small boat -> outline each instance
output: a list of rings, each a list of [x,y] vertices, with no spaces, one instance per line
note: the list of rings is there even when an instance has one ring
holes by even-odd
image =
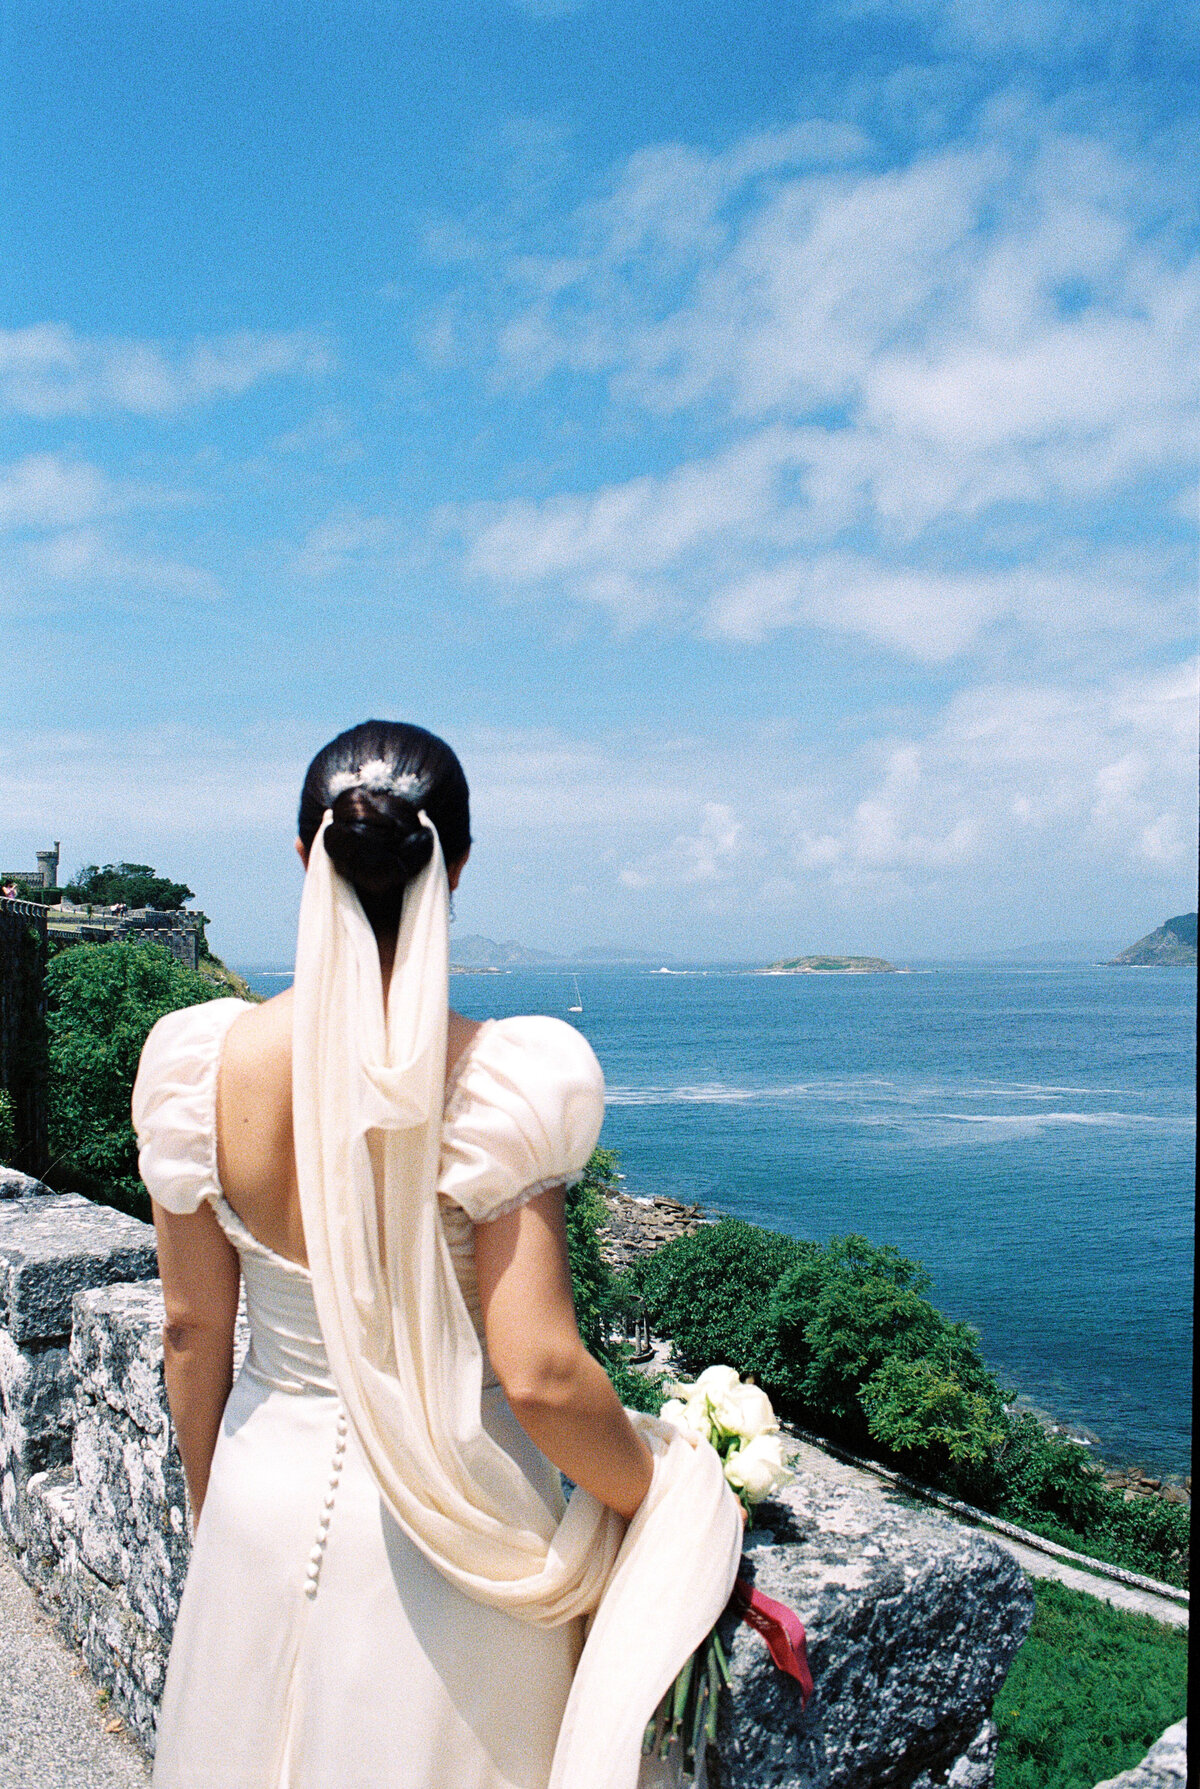
[[[574,988],[574,1004],[568,1005],[567,1012],[580,1014],[584,1011],[577,976],[572,977]]]

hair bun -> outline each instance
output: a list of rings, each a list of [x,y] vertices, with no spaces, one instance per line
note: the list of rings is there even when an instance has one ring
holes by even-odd
[[[359,784],[341,791],[331,803],[332,817],[324,835],[325,849],[333,865],[361,894],[369,897],[400,893],[430,860],[434,835],[422,823],[416,806],[403,796]]]

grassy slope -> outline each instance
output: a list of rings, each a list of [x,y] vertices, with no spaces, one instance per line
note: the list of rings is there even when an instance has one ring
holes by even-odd
[[[1148,1617],[1127,1613],[1052,1581],[1035,1582],[1036,1612],[1033,1627],[996,1701],[994,1713],[1001,1737],[995,1789],[1086,1789],[1133,1766],[1186,1708],[1187,1631],[1164,1627]]]

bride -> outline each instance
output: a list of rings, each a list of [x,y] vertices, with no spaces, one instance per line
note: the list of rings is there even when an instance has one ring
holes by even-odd
[[[158,1726],[156,1789],[633,1789],[662,1767],[640,1760],[641,1733],[661,1695],[725,1606],[740,1556],[740,1514],[712,1450],[655,1419],[626,1412],[576,1332],[565,1238],[564,1189],[580,1176],[601,1128],[604,1080],[590,1046],[567,1024],[538,1016],[474,1023],[448,1010],[448,899],[470,855],[468,788],[457,758],[445,743],[416,726],[369,721],[336,738],[312,760],[301,793],[298,848],[306,869],[293,989],[261,1006],[223,999],[165,1016],[146,1040],[133,1097],[142,1175],[153,1199],[165,1307],[164,1370],[196,1531]],[[234,1327],[243,1282],[251,1342],[234,1381]]]

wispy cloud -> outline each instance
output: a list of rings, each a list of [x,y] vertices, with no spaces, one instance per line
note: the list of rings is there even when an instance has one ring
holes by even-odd
[[[194,407],[240,394],[266,379],[288,376],[315,377],[330,364],[329,350],[319,339],[306,333],[238,332],[219,337],[201,338],[181,347],[145,340],[81,337],[62,324],[46,323],[0,332],[0,408],[35,419],[127,412],[146,417],[168,417]]]
[[[1200,321],[1200,259],[1146,166],[1013,96],[985,108],[970,139],[888,166],[855,128],[815,121],[745,139],[717,156],[674,144],[636,154],[615,174],[611,192],[562,222],[560,254],[510,256],[507,293],[493,314],[495,376],[537,384],[555,375],[602,383],[609,401],[692,443],[673,467],[575,491],[460,512],[466,572],[504,589],[565,593],[611,611],[622,626],[669,618],[730,638],[757,639],[781,627],[850,630],[904,655],[938,662],[975,649],[989,628],[1018,621],[1035,645],[1049,621],[1078,600],[1102,637],[1108,597],[1127,615],[1143,599],[1157,638],[1187,579],[1180,564],[1141,589],[1104,574],[1114,504],[1137,503],[1143,542],[1170,541],[1191,463],[1200,384],[1193,348]]]

